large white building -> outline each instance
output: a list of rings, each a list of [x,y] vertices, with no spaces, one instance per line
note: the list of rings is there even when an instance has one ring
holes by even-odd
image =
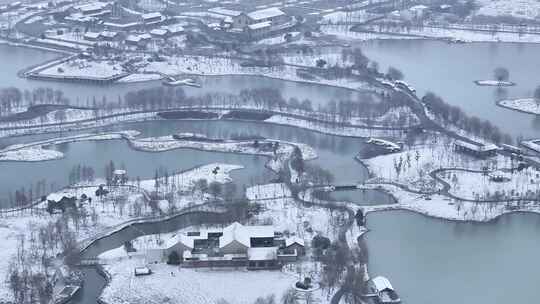
[[[255,38],[263,36],[272,32],[286,28],[294,25],[294,20],[286,14],[280,9],[275,7],[253,11],[248,13],[221,8],[216,8],[208,9],[210,13],[220,16],[223,16],[223,22],[227,25],[226,28],[234,31],[246,33]]]
[[[286,241],[278,238],[272,226],[245,226],[236,222],[222,229],[211,229],[179,233],[167,240],[159,247],[146,249],[147,262],[151,263],[167,261],[172,252],[176,252],[183,261],[183,267],[212,267],[227,266],[248,267],[248,269],[275,268],[280,267],[281,261],[296,260],[298,256],[303,254],[304,250],[298,250],[298,242],[287,242],[293,246],[288,251],[286,245]]]

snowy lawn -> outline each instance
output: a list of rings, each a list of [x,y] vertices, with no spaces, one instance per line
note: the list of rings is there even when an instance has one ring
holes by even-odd
[[[71,59],[66,62],[51,66],[39,72],[39,74],[43,76],[63,77],[74,77],[98,79],[110,78],[124,73],[120,64],[106,61],[93,61],[81,59]]]
[[[460,221],[469,221],[484,222],[492,220],[504,214],[518,211],[540,213],[540,205],[531,203],[522,204],[518,206],[517,204],[497,203],[478,203],[472,202],[456,201],[441,195],[437,195],[423,196],[405,191],[395,186],[389,185],[382,185],[383,188],[391,193],[398,200],[398,204],[371,206],[364,206],[362,207],[365,212],[370,212],[390,210],[407,210],[438,218]],[[373,188],[367,186],[364,188]]]
[[[230,303],[241,304],[252,304],[257,298],[271,295],[275,295],[277,300],[295,283],[296,278],[280,271],[250,271],[230,269],[185,269],[164,264],[154,264],[149,266],[154,274],[147,276],[135,277],[133,271],[135,267],[144,266],[144,259],[134,258],[130,259],[126,258],[105,266],[105,270],[111,275],[112,279],[103,292],[101,299],[107,303],[138,303],[157,304],[167,303],[190,304],[215,304],[219,299],[224,299]]]
[[[537,171],[531,168],[528,168],[521,171],[516,170],[513,174],[507,171],[503,172],[491,172],[486,175],[482,173],[470,172],[455,170],[443,171],[445,172],[437,175],[451,185],[450,193],[458,197],[468,199],[478,199],[482,200],[512,198],[530,198],[536,195],[540,189],[540,177]],[[491,178],[494,174],[504,177],[504,181],[495,181]]]
[[[507,99],[499,101],[498,104],[503,107],[538,115],[540,114],[540,100],[533,98],[520,98],[518,99]]]

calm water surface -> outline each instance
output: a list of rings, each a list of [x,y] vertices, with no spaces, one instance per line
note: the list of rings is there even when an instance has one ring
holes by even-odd
[[[458,223],[435,219],[404,211],[373,213],[368,216],[368,227],[370,231],[366,237],[370,257],[369,266],[370,276],[382,275],[388,277],[405,304],[453,304],[458,303],[469,304],[529,303],[539,295],[537,286],[540,281],[540,264],[537,257],[540,253],[540,216],[533,214],[515,214],[502,217],[495,222],[486,224]]]

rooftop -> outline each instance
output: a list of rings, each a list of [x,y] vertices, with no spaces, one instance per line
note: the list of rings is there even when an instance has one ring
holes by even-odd
[[[235,17],[240,15],[243,13],[240,11],[232,10],[220,7],[214,7],[216,8],[211,8],[207,10],[212,13],[213,13],[230,17]]]
[[[496,150],[499,148],[494,144],[489,144],[471,143],[459,140],[458,140],[454,143],[458,146],[479,152],[486,152]]]
[[[162,17],[161,13],[157,12],[153,12],[151,13],[147,13],[140,16],[145,20],[157,18],[161,18]]]
[[[95,2],[93,3],[87,4],[76,7],[78,9],[82,11],[82,12],[86,12],[104,9],[107,5],[107,3],[99,2]]]
[[[252,30],[262,29],[263,28],[269,27],[273,24],[272,23],[271,21],[267,21],[263,22],[257,23],[249,25],[248,24],[248,28]]]
[[[387,289],[392,290],[394,290],[389,280],[386,278],[382,276],[378,276],[372,279],[372,281],[374,286],[379,292]]]
[[[219,240],[219,244],[220,248],[225,246],[232,242],[232,241],[236,241],[250,248],[251,242],[250,244],[251,238],[261,238],[274,237],[274,231],[273,226],[244,226],[237,222],[236,222],[226,227],[223,231],[223,236],[221,236]]]
[[[281,16],[285,15],[285,13],[278,8],[273,7],[271,8],[270,8],[254,11],[247,14],[249,18],[256,21],[274,17]]]

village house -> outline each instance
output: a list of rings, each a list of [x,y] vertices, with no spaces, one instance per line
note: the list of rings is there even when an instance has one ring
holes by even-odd
[[[393,288],[390,282],[387,278],[381,276],[377,276],[369,281],[368,285],[368,289],[371,294],[377,298],[378,303],[385,304],[396,304],[401,302],[399,297]]]
[[[184,34],[185,31],[183,26],[181,25],[183,24],[171,24],[173,25],[162,26],[162,29],[164,29],[168,31],[168,35],[171,36],[175,36],[179,35]]]
[[[149,13],[141,15],[141,17],[145,25],[155,24],[160,22],[164,19],[160,12],[151,12],[153,13]]]
[[[83,35],[84,40],[85,40],[94,42],[99,40],[100,34],[101,33],[93,32],[88,32]]]
[[[146,248],[146,258],[148,263],[166,262],[170,256],[174,252],[181,258],[183,267],[247,267],[247,269],[268,269],[279,268],[283,262],[297,261],[298,257],[305,254],[303,240],[296,239],[289,241],[281,239],[272,226],[245,226],[236,222],[222,229],[203,230],[177,234],[156,248]]]
[[[252,37],[256,38],[264,36],[274,31],[283,29],[293,25],[293,18],[289,17],[281,10],[275,7],[253,11],[248,13],[221,8],[219,7],[207,10],[214,15],[221,17],[221,24],[217,24],[217,26],[230,31],[244,33]],[[215,27],[212,23],[209,27]]]
[[[75,7],[75,9],[79,11],[83,16],[99,16],[108,14],[112,11],[109,9],[109,5],[108,3],[100,2],[94,2],[92,3],[83,5]]]
[[[102,31],[99,36],[99,39],[103,41],[115,41],[119,37],[119,33],[114,31]]]
[[[485,158],[495,156],[499,148],[493,144],[486,144],[488,145],[481,144],[471,143],[459,140],[457,140],[454,145],[454,149],[455,151],[471,155],[472,156],[480,158]]]

